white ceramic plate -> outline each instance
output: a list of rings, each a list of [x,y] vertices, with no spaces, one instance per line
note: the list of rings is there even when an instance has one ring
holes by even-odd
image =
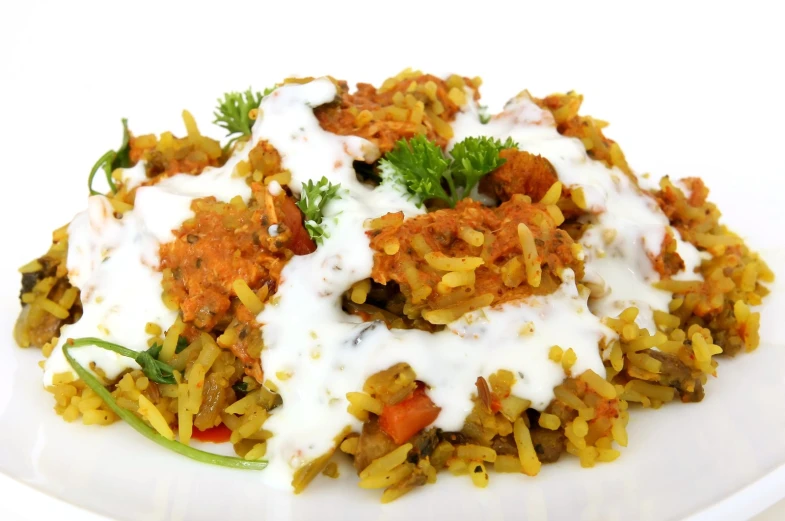
[[[571,458],[544,468],[539,478],[493,475],[488,490],[473,489],[468,480],[439,475],[439,482],[386,506],[378,505],[378,495],[358,490],[348,469],[339,480],[319,479],[300,497],[265,489],[252,473],[202,466],[158,448],[121,424],[99,429],[65,423],[52,413],[52,398],[41,389],[38,351],[16,349],[9,335],[18,309],[18,266],[46,250],[51,232],[84,206],[86,173],[95,158],[120,140],[119,117],[128,116],[135,133],[182,129],[178,112],[187,106],[207,130],[214,99],[228,89],[261,88],[290,74],[330,74],[352,81],[376,82],[410,64],[437,74],[454,71],[485,78],[484,96],[494,110],[524,86],[536,94],[574,88],[586,94],[585,111],[612,122],[608,134],[620,142],[634,168],[673,176],[698,175],[706,179],[729,224],[761,252],[780,277],[785,277],[785,252],[777,229],[785,216],[785,157],[781,154],[783,105],[775,100],[785,85],[776,68],[776,50],[785,46],[774,12],[692,8],[683,4],[674,12],[659,2],[657,11],[637,12],[627,5],[533,6],[487,2],[473,8],[398,1],[387,5],[297,2],[265,7],[225,2],[210,8],[195,4],[98,3],[77,13],[71,4],[2,6],[1,18],[0,137],[4,186],[2,193],[3,254],[0,258],[0,459],[0,496],[11,520],[33,512],[70,519],[99,519],[50,497],[120,520],[312,519],[317,518],[408,519],[550,519],[613,520],[738,519],[752,516],[780,498],[785,484],[785,331],[777,327],[785,310],[785,289],[779,281],[763,309],[760,350],[720,364],[718,379],[709,383],[706,398],[701,404],[672,404],[659,411],[636,411],[629,426],[630,446],[618,462],[583,471]]]

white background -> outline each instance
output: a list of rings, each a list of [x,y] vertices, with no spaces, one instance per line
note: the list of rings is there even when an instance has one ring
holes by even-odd
[[[209,127],[214,99],[227,90],[264,87],[289,75],[332,75],[345,80],[377,82],[409,65],[438,74],[454,72],[484,78],[483,94],[493,110],[523,87],[538,95],[574,89],[587,96],[583,110],[613,123],[607,133],[620,141],[634,169],[681,176],[721,167],[727,178],[712,194],[724,209],[737,203],[732,196],[739,187],[754,182],[761,168],[785,174],[785,109],[782,52],[785,48],[781,16],[774,2],[686,2],[618,3],[434,2],[389,2],[227,2],[3,2],[0,11],[0,145],[2,172],[3,267],[19,265],[47,248],[51,229],[69,220],[84,204],[86,173],[97,156],[120,142],[120,117],[128,117],[136,134],[172,129],[181,134],[180,109],[189,108],[206,131],[220,136],[218,129]],[[48,500],[0,475],[0,519],[39,519],[53,508]],[[0,276],[2,310],[15,311],[16,274],[4,269]],[[784,197],[763,188],[756,210],[763,220]],[[24,200],[47,209],[44,213],[22,214]],[[785,519],[785,504],[761,520]],[[9,331],[1,331],[0,350],[10,347]],[[86,514],[72,514],[66,519],[89,519]]]

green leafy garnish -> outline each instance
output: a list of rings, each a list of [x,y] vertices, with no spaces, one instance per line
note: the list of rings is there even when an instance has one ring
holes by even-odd
[[[414,194],[420,196],[420,203],[426,199],[437,198],[448,202],[452,200],[450,195],[442,185],[442,179],[446,180],[450,190],[454,191],[455,187],[452,178],[449,161],[445,158],[441,148],[423,136],[419,135],[407,141],[403,139],[398,141],[393,149],[386,154],[381,162],[381,166],[390,165],[399,175],[409,191]]]
[[[175,353],[178,354],[182,352],[183,350],[189,346],[189,342],[188,342],[187,338],[183,337],[184,336],[179,336],[176,345],[175,349]]]
[[[303,183],[302,187],[300,200],[296,203],[305,216],[304,225],[310,236],[313,240],[320,244],[322,243],[324,238],[328,236],[321,225],[323,218],[323,211],[327,203],[333,199],[340,199],[341,195],[339,194],[340,184],[333,185],[324,175],[315,185],[311,179],[307,183]]]
[[[237,381],[232,387],[232,388],[239,397],[244,397],[246,393],[247,395],[248,389],[248,385],[246,382],[242,381]]]
[[[479,119],[482,124],[486,124],[491,120],[491,116],[488,112],[488,107],[484,105],[483,105],[479,107]]]
[[[160,348],[157,348],[154,355],[149,352],[151,350],[140,352],[134,359],[140,366],[144,374],[151,380],[158,383],[167,384],[175,384],[177,383],[174,377],[172,368],[167,364],[158,360],[157,357],[160,352]]]
[[[160,434],[129,410],[119,406],[111,394],[94,375],[79,363],[71,353],[71,349],[89,345],[104,347],[103,341],[93,338],[79,338],[81,339],[70,340],[63,345],[63,353],[66,359],[82,381],[105,402],[111,410],[138,432],[161,446],[199,462],[239,469],[254,470],[263,470],[267,465],[266,460],[248,461],[242,458],[218,455],[197,449],[176,441],[168,439]],[[125,350],[127,349],[115,344],[110,344]],[[109,349],[115,352],[120,352],[113,348]]]
[[[226,130],[231,138],[229,143],[246,136],[250,136],[253,121],[249,116],[250,111],[258,108],[263,97],[273,90],[266,89],[264,93],[254,92],[249,88],[244,93],[236,92],[232,92],[225,94],[223,100],[218,99],[218,106],[214,113],[215,118],[214,123]]]
[[[130,147],[129,143],[130,135],[127,124],[127,119],[124,118],[121,120],[123,128],[123,136],[120,148],[116,151],[110,150],[103,154],[93,166],[88,177],[88,188],[91,195],[100,195],[100,192],[94,190],[92,186],[94,178],[99,169],[103,169],[105,173],[106,179],[112,193],[117,193],[117,188],[112,176],[112,172],[118,168],[127,168],[133,165],[130,159]]]
[[[162,346],[155,344],[145,351],[138,352],[117,344],[92,337],[86,337],[71,341],[71,347],[93,346],[108,350],[129,358],[134,359],[141,367],[143,372],[149,379],[158,383],[167,384],[176,384],[172,367],[165,363],[158,360]]]
[[[463,194],[469,194],[479,181],[481,177],[501,166],[506,160],[500,157],[500,150],[517,147],[510,137],[504,142],[484,137],[469,137],[454,145],[450,152],[453,159],[452,168],[456,175],[456,180],[463,185]]]
[[[147,351],[147,353],[151,356],[156,359],[158,358],[162,349],[162,345],[157,343],[154,343]]]
[[[423,136],[419,135],[409,140],[399,140],[393,149],[384,156],[380,165],[390,167],[407,188],[418,200],[418,205],[429,199],[440,199],[453,208],[458,201],[469,194],[482,177],[505,163],[505,159],[500,157],[499,152],[504,149],[518,147],[509,137],[505,142],[487,137],[469,137],[458,143],[451,149],[449,158],[445,156],[440,147]]]

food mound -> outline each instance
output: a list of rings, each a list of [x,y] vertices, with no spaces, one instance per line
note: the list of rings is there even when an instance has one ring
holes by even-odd
[[[262,481],[300,493],[318,474],[338,478],[340,458],[353,462],[362,488],[382,490],[385,503],[436,479],[440,470],[467,476],[480,488],[489,484],[489,470],[535,476],[544,464],[575,456],[584,468],[615,460],[627,442],[626,428],[633,407],[658,408],[671,401],[700,402],[721,357],[757,348],[760,313],[755,312],[774,276],[764,262],[722,224],[700,178],[654,180],[631,172],[618,145],[602,134],[606,123],[578,113],[583,98],[573,92],[537,99],[524,90],[493,116],[480,104],[480,78],[438,77],[407,70],[380,85],[359,84],[354,92],[335,78],[291,78],[263,92],[229,93],[219,100],[215,121],[229,132],[225,145],[202,135],[189,112],[182,112],[187,135],[133,135],[124,120],[122,146],[103,155],[90,172],[88,208],[54,233],[50,251],[22,268],[21,313],[14,333],[19,346],[42,348],[45,385],[65,421],[107,425],[121,419],[162,446],[199,461],[259,472]],[[190,446],[192,440],[232,443],[237,456],[221,456]],[[92,186],[105,178],[109,191],[100,193]]]

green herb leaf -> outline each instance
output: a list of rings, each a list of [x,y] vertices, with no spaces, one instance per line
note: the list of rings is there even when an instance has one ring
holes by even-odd
[[[150,379],[158,383],[171,384],[176,383],[173,374],[173,369],[167,364],[158,360],[157,357],[160,353],[161,348],[156,344],[146,351],[138,352],[117,344],[92,337],[86,337],[71,341],[71,345],[74,347],[86,346],[90,345],[111,351],[121,355],[135,360],[141,367],[145,375]]]
[[[151,356],[157,360],[159,356],[162,349],[162,345],[157,343],[154,343],[147,351],[147,353]]]
[[[163,384],[175,384],[177,383],[174,377],[172,368],[167,364],[158,360],[147,351],[139,352],[134,359],[141,367],[144,374],[152,381]]]
[[[117,193],[117,188],[112,176],[112,172],[118,168],[127,168],[134,165],[130,159],[130,134],[127,124],[127,119],[124,118],[121,120],[123,128],[123,136],[120,148],[116,151],[112,150],[108,151],[101,156],[92,168],[88,177],[88,188],[91,195],[100,195],[100,192],[94,190],[92,186],[95,176],[99,169],[103,169],[105,173],[106,179],[112,193]]]
[[[452,207],[462,198],[470,193],[482,177],[502,165],[506,161],[498,154],[503,148],[518,147],[510,138],[503,143],[497,139],[469,137],[456,144],[450,152],[451,158],[446,158],[440,147],[423,136],[419,135],[411,139],[398,141],[393,149],[385,155],[380,164],[382,168],[389,167],[417,199],[418,206],[430,199],[437,199],[445,201]]]
[[[482,124],[486,124],[491,120],[491,116],[488,112],[488,107],[484,105],[483,105],[479,107],[479,119]]]
[[[144,374],[151,380],[157,383],[168,384],[177,384],[173,372],[173,368],[167,364],[158,360],[158,358],[162,349],[162,345],[154,344],[147,350],[139,353],[133,358],[141,367]],[[110,346],[105,348],[111,349]],[[100,345],[97,347],[105,347]]]
[[[248,389],[248,384],[243,381],[239,381],[233,385],[232,388],[235,392],[240,398],[245,396],[246,393],[247,395]]]
[[[197,449],[176,441],[165,438],[129,410],[119,406],[109,391],[103,386],[99,380],[76,360],[71,353],[71,349],[88,345],[95,345],[99,347],[104,347],[101,340],[93,338],[79,338],[81,339],[70,340],[63,345],[63,352],[66,359],[82,381],[105,402],[111,410],[138,432],[161,446],[199,462],[239,469],[254,470],[263,470],[267,465],[266,460],[248,461],[242,458],[218,455]],[[116,344],[111,344],[123,351],[134,352]],[[122,353],[114,348],[109,349],[115,352]]]
[[[453,205],[451,196],[442,188],[442,182],[449,170],[449,164],[440,147],[423,136],[419,135],[407,141],[403,139],[398,141],[393,149],[386,154],[382,160],[381,166],[389,165],[394,169],[409,191],[418,198],[418,207],[427,199],[441,199]]]
[[[328,202],[332,200],[342,198],[339,192],[340,184],[334,186],[324,175],[315,185],[311,179],[302,185],[300,200],[296,203],[305,216],[304,225],[310,236],[313,240],[320,244],[327,235],[322,226],[323,216],[323,211]]]
[[[175,350],[175,353],[178,354],[180,353],[189,346],[189,342],[188,342],[187,338],[183,337],[184,336],[179,336],[177,342]]]
[[[230,139],[230,143],[245,136],[250,136],[253,122],[249,116],[250,110],[258,108],[264,95],[268,94],[273,91],[266,89],[264,94],[257,92],[254,93],[249,87],[244,93],[232,92],[225,94],[223,100],[218,98],[218,106],[214,113],[215,118],[214,123],[228,131],[228,136],[235,136]]]
[[[502,149],[518,147],[509,137],[503,144],[500,140],[484,137],[469,137],[460,142],[455,144],[450,153],[453,159],[452,168],[463,187],[463,195],[468,195],[479,181],[481,177],[494,170],[506,162],[499,154]]]
[[[133,164],[130,158],[130,133],[128,129],[128,122],[126,118],[122,118],[121,121],[123,128],[123,136],[120,148],[116,151],[116,155],[111,164],[111,169],[113,170],[119,168],[128,168],[134,165]]]

